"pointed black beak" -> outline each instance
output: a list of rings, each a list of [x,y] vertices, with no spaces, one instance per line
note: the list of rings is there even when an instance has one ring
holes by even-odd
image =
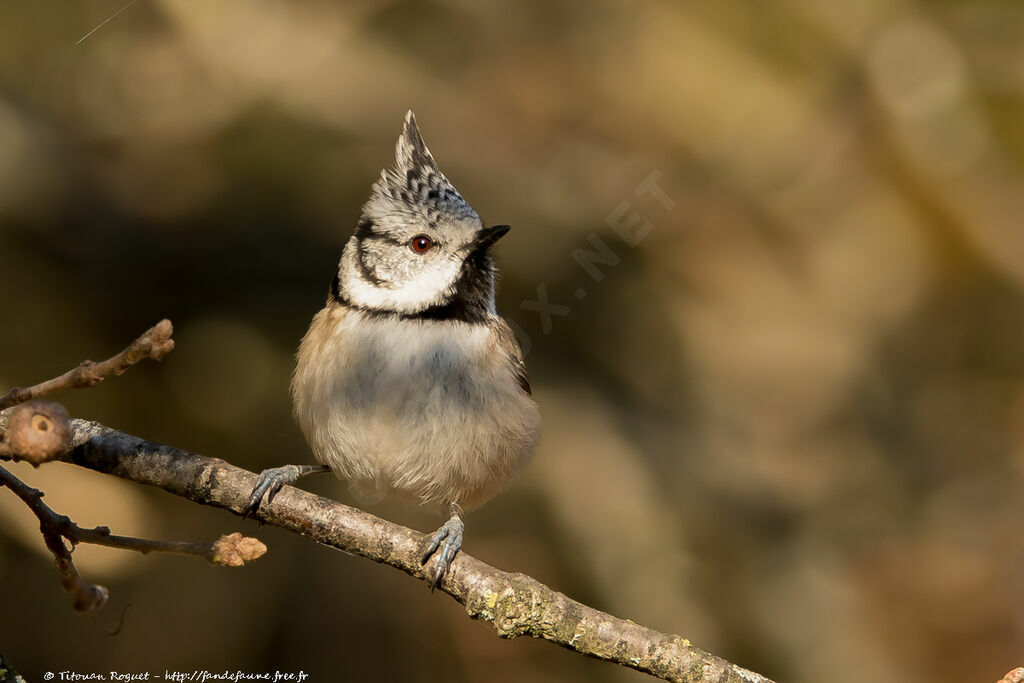
[[[475,250],[480,251],[485,250],[491,246],[509,231],[511,227],[507,225],[499,225],[481,229],[478,233],[474,241]]]

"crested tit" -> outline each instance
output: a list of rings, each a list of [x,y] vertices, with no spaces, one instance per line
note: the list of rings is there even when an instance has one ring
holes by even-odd
[[[438,556],[430,586],[437,586],[462,545],[464,526],[461,513],[480,506],[504,488],[529,460],[538,440],[540,421],[519,347],[511,330],[495,309],[495,273],[491,246],[509,230],[508,226],[484,227],[478,215],[439,169],[423,140],[411,110],[396,146],[395,169],[382,172],[343,251],[325,307],[316,314],[300,346],[291,388],[296,418],[320,466],[287,466],[263,471],[251,495],[250,512],[284,485],[312,472],[331,471],[348,482],[356,497],[372,501],[387,498],[409,499],[423,505],[447,507],[451,517],[427,542],[421,561]]]

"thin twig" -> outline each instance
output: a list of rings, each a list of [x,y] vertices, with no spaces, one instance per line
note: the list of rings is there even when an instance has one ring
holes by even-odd
[[[768,679],[700,649],[681,636],[663,633],[584,605],[526,575],[504,572],[460,551],[438,588],[465,606],[470,617],[491,623],[500,637],[509,638],[526,635],[544,639],[574,651],[616,663],[677,683],[771,683]],[[225,509],[243,516],[257,475],[224,462],[148,441],[91,422],[72,420],[73,448],[64,459],[77,465],[168,491],[198,503]],[[264,503],[254,515],[257,520],[301,534],[318,542],[383,563],[426,581],[431,567],[422,567],[419,560],[425,535],[342,504],[290,487],[284,487],[271,503]],[[6,414],[0,413],[1,428]]]
[[[42,493],[29,487],[4,468],[0,466],[0,483],[14,492],[36,515],[40,522],[40,529],[47,547],[54,556],[56,566],[62,578],[62,587],[75,596],[74,607],[76,611],[87,613],[100,609],[106,604],[109,594],[105,587],[83,581],[74,564],[71,552],[67,547],[62,536],[56,529],[58,515],[41,501]]]
[[[106,527],[82,528],[65,515],[60,515],[42,501],[43,493],[27,485],[7,469],[0,466],[0,486],[6,486],[25,503],[37,518],[47,547],[53,553],[66,590],[76,594],[75,610],[89,613],[105,605],[108,595],[105,587],[82,581],[73,562],[71,552],[63,540],[69,540],[74,548],[79,542],[136,551],[141,553],[160,552],[200,557],[215,565],[238,566],[265,553],[266,547],[256,539],[247,538],[238,533],[227,535],[213,543],[162,541],[115,535]]]
[[[119,375],[136,363],[146,358],[160,360],[175,347],[172,337],[173,327],[170,321],[165,319],[147,331],[122,351],[108,360],[97,363],[87,360],[75,368],[57,377],[26,388],[16,387],[0,398],[0,410],[37,398],[56,390],[67,388],[77,388],[93,386],[111,374]]]

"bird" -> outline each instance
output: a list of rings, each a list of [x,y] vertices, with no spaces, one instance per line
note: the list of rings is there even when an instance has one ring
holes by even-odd
[[[531,459],[539,440],[540,420],[522,353],[513,331],[495,306],[496,270],[491,249],[511,228],[506,225],[487,226],[438,167],[410,109],[396,145],[394,167],[381,172],[342,253],[324,306],[314,317],[299,347],[291,387],[294,415],[318,465],[287,465],[262,471],[252,491],[246,514],[254,512],[265,498],[269,502],[281,487],[313,472],[331,472],[347,482],[354,496],[361,501],[401,500],[447,512],[448,520],[425,540],[420,560],[423,567],[436,555],[435,571],[424,570],[432,591],[439,585],[462,546],[465,528],[463,516],[503,491]]]

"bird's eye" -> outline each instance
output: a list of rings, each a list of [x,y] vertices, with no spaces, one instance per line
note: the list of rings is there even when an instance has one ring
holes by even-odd
[[[411,239],[410,246],[417,253],[422,254],[426,253],[433,245],[432,239],[425,235],[418,235]]]

